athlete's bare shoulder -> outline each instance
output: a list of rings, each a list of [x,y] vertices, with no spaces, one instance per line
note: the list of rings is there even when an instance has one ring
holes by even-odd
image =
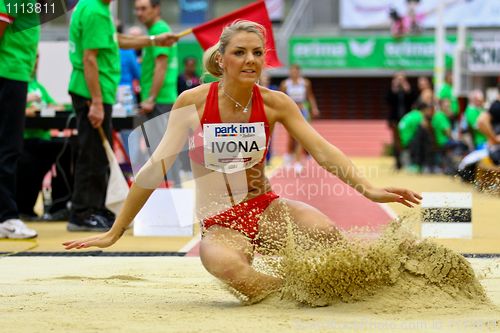
[[[190,89],[186,90],[180,94],[177,100],[179,107],[195,104],[198,108],[199,107],[205,104],[206,99],[210,87],[210,83],[206,83]]]
[[[282,92],[277,90],[273,90],[265,87],[259,86],[260,92],[262,96],[265,105],[274,109],[279,109],[287,105],[291,100],[288,95]]]
[[[290,97],[284,93],[280,91],[274,90],[259,86],[260,91],[262,96],[268,118],[272,122],[281,121],[289,114],[291,109],[297,108],[296,104],[292,101]]]

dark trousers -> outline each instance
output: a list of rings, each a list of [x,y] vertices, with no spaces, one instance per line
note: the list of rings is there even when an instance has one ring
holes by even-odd
[[[72,198],[72,215],[85,216],[105,208],[105,203],[107,187],[109,179],[109,163],[97,129],[93,128],[89,121],[88,114],[91,100],[75,94],[71,94],[73,107],[76,113],[77,119],[77,143],[78,151],[75,164],[73,193]],[[104,104],[104,121],[101,125],[111,145],[112,145],[112,139],[111,132],[112,128],[111,119],[112,105],[108,104]]]
[[[18,159],[22,151],[25,114],[27,91],[27,82],[11,80],[0,77],[0,222],[13,218],[18,218],[18,210],[16,202],[16,172]]]
[[[411,163],[423,167],[432,167],[436,166],[436,151],[434,147],[433,132],[430,130],[420,125],[409,145]]]
[[[402,151],[401,147],[399,131],[398,126],[398,121],[390,120],[389,122],[389,126],[391,130],[392,134],[393,148],[393,155],[395,159],[395,165],[398,170],[402,168],[401,151]]]
[[[19,213],[32,216],[35,215],[33,209],[42,186],[43,179],[52,166],[56,161],[59,154],[62,154],[57,164],[56,172],[57,176],[52,178],[52,195],[53,203],[49,211],[44,213],[53,213],[66,207],[71,195],[72,178],[71,171],[71,154],[69,144],[63,152],[64,144],[64,140],[69,140],[69,138],[54,138],[51,140],[29,139],[24,140],[24,145],[23,152],[18,162],[17,173],[17,192],[16,197]]]

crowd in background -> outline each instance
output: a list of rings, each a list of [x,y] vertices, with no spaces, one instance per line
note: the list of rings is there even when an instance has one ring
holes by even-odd
[[[426,77],[418,77],[416,88],[412,87],[404,72],[398,72],[393,77],[390,88],[387,93],[386,100],[389,108],[388,117],[388,122],[391,129],[393,142],[392,147],[396,169],[404,169],[413,173],[442,173],[454,175],[464,169],[464,158],[473,156],[489,157],[494,164],[498,165],[497,149],[500,139],[498,107],[500,101],[492,101],[491,105],[486,105],[484,95],[481,90],[474,90],[470,91],[465,109],[461,113],[459,101],[453,90],[452,72],[446,73],[445,79],[438,92],[434,91],[430,80]],[[475,158],[465,164],[477,163],[480,158]]]

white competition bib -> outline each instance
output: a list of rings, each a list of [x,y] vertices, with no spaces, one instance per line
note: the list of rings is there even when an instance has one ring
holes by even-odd
[[[253,123],[229,123],[207,124],[203,124],[204,154],[204,160],[206,168],[220,172],[231,173],[242,171],[247,169],[259,163],[263,158],[266,148],[266,135],[264,122],[257,122]]]

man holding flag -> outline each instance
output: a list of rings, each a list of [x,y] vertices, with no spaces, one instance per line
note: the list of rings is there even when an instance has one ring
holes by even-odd
[[[177,97],[177,86],[178,66],[177,45],[173,45],[169,47],[164,47],[157,45],[154,45],[144,48],[141,66],[141,76],[140,80],[142,105],[139,112],[143,115],[142,120],[149,120],[166,113],[170,111]],[[164,33],[171,33],[171,27],[161,17],[161,10],[160,0],[135,0],[135,10],[138,20],[146,26],[148,30],[148,35],[151,37]],[[171,171],[167,176],[173,183],[175,187],[181,187],[181,182],[179,174],[180,168],[180,161],[177,161]],[[164,130],[161,125],[156,130],[160,132],[156,136],[161,137]]]

